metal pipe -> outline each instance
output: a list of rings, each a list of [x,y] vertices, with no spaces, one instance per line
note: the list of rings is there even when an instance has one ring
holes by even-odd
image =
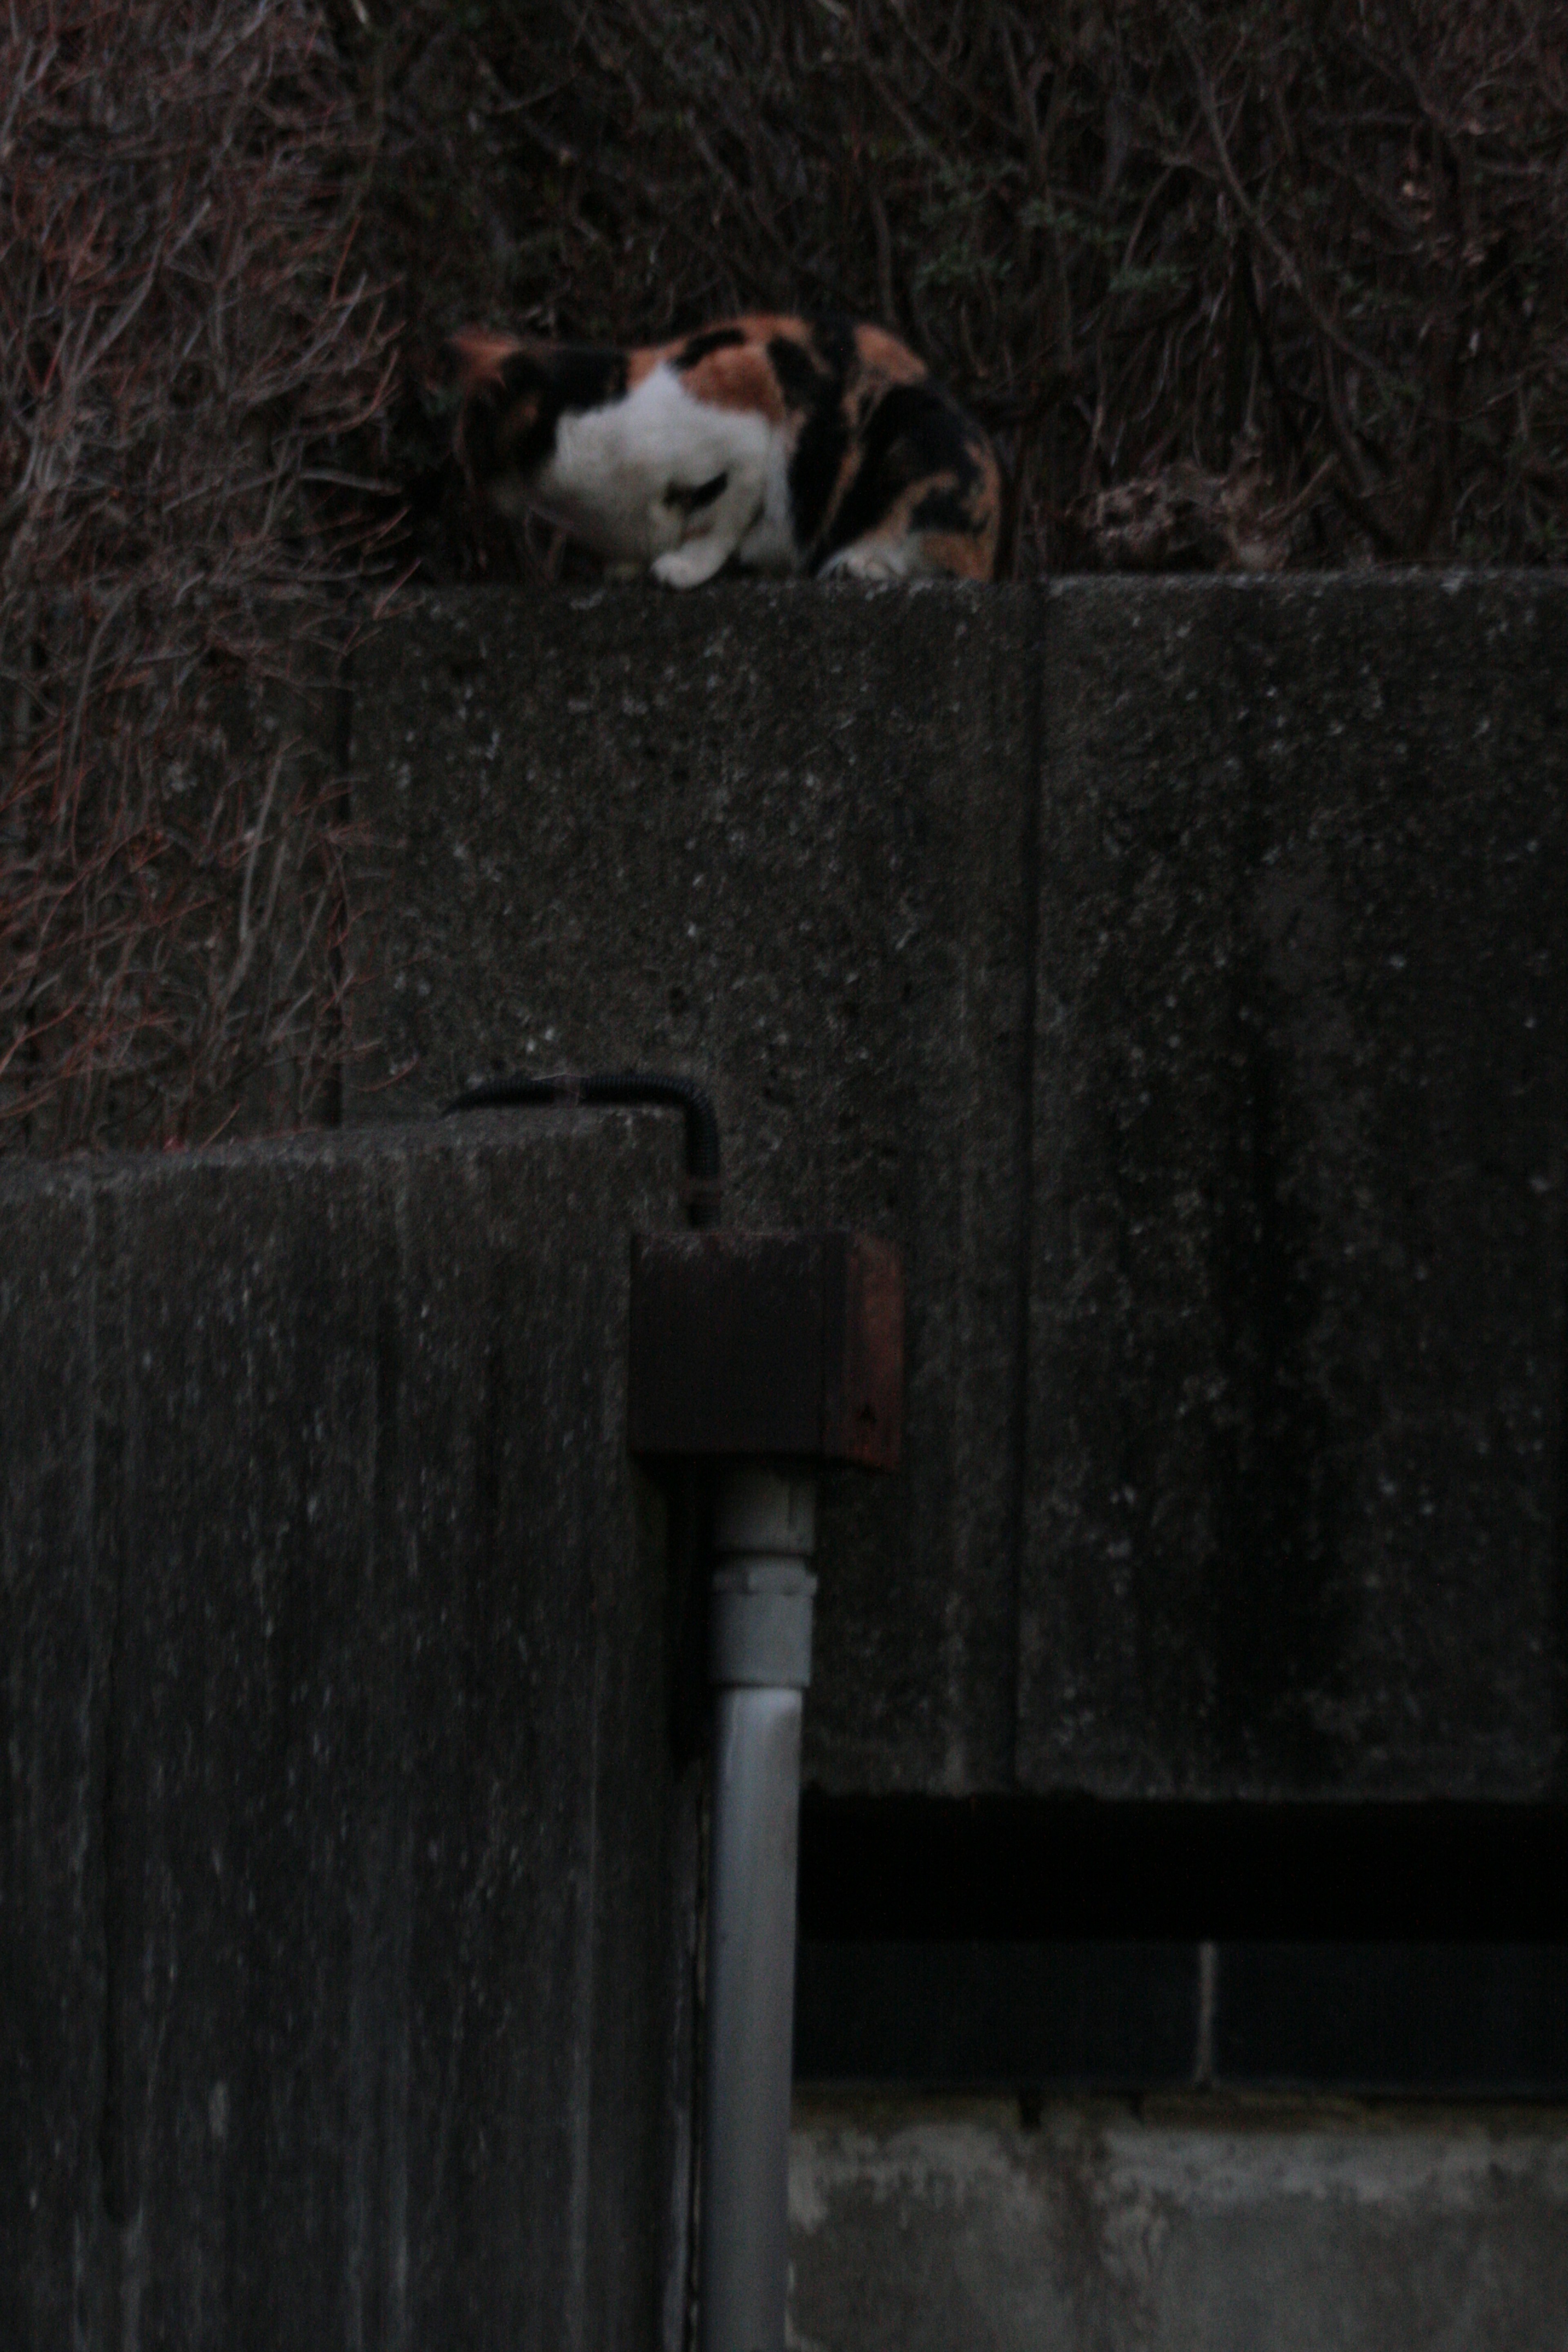
[[[784,2352],[787,2272],[787,2179],[795,1967],[795,1906],[803,1694],[810,1676],[816,1481],[810,1472],[761,1464],[736,1464],[721,1472],[715,1511],[710,1668],[716,1696],[710,1886],[699,2279],[699,2341],[702,2352]]]

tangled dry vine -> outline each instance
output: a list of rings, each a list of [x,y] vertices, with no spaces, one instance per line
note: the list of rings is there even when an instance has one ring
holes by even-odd
[[[1015,568],[1331,565],[1363,562],[1563,562],[1568,545],[1568,30],[1558,0],[13,0],[0,22],[0,1144],[176,1139],[320,1116],[348,1045],[356,910],[345,876],[346,808],[310,698],[341,656],[367,562],[528,576],[550,565],[462,506],[423,386],[433,343],[466,318],[603,340],[660,336],[749,306],[879,315],[911,339],[995,433],[1010,466]]]
[[[353,248],[359,142],[337,56],[314,11],[288,0],[16,0],[0,28],[0,1135],[59,1148],[101,1137],[169,1141],[213,1132],[247,1100],[264,1123],[306,1116],[341,1051],[346,986],[342,816],[331,763],[311,750],[307,699],[342,645],[342,586],[363,557],[333,457],[384,399],[392,343]]]

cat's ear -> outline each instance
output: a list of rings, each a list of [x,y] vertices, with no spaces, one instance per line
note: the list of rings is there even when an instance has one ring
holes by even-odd
[[[443,362],[461,398],[467,400],[482,390],[504,388],[506,362],[525,348],[517,338],[480,328],[468,328],[453,334],[442,347]]]
[[[536,374],[524,344],[516,338],[476,327],[453,335],[442,348],[442,365],[458,406],[453,448],[461,466],[476,487],[489,482],[513,464],[537,423],[541,407]]]

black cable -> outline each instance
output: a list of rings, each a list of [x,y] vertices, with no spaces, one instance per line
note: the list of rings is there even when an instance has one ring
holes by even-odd
[[[690,1223],[697,1228],[718,1223],[721,1194],[720,1137],[715,1115],[709,1094],[694,1081],[665,1074],[626,1071],[536,1077],[517,1076],[482,1083],[466,1090],[444,1108],[443,1116],[479,1108],[531,1106],[674,1107],[683,1111],[685,1124],[686,1199]]]

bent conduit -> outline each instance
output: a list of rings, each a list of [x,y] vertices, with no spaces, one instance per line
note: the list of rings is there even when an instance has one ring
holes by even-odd
[[[720,1142],[716,1118],[708,1093],[693,1081],[673,1075],[632,1071],[584,1075],[515,1076],[475,1085],[447,1105],[443,1115],[489,1108],[525,1107],[668,1107],[681,1109],[685,1121],[686,1167],[685,1198],[690,1224],[700,1229],[718,1223],[721,1196]]]

